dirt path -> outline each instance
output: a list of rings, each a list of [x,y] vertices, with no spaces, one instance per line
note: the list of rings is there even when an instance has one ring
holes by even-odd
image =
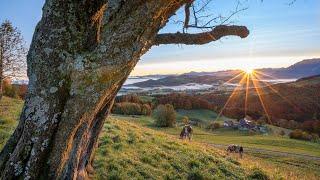
[[[273,150],[269,150],[257,148],[248,147],[244,147],[244,153],[248,152],[251,153],[260,153],[271,154],[276,156],[280,156],[295,157],[307,159],[311,160],[320,161],[320,157],[318,156],[309,155],[305,154],[292,153],[279,151]],[[217,144],[207,143],[210,145],[214,147],[222,149],[226,149],[227,145]]]

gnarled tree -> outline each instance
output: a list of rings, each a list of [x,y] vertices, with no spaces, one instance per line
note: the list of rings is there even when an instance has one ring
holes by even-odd
[[[105,119],[109,112],[116,94],[142,55],[148,51],[152,45],[169,44],[202,44],[217,40],[223,36],[234,35],[244,38],[249,33],[246,27],[240,26],[215,26],[206,33],[194,34],[187,34],[179,33],[158,35],[159,30],[166,24],[168,20],[178,9],[186,4],[191,3],[191,8],[193,0],[84,0],[80,1],[70,0],[47,0],[43,8],[43,16],[36,28],[30,49],[27,58],[29,83],[28,92],[18,126],[0,154],[0,169],[1,179],[13,179],[17,178],[34,179],[40,178],[59,179],[81,179],[86,178],[91,169],[92,154],[97,143],[97,138]]]

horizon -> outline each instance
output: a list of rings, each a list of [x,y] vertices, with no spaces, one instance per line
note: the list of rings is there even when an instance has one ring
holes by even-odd
[[[130,77],[149,76],[153,76],[160,75],[158,76],[165,75],[178,75],[187,74],[192,72],[199,73],[212,73],[228,71],[246,71],[247,68],[236,68],[232,69],[224,69],[220,70],[204,71],[188,71],[180,73],[174,73],[158,74],[154,74],[136,75],[130,74],[129,78]],[[308,58],[305,58],[297,60],[298,61],[293,61],[294,63],[286,65],[287,66],[273,67],[267,67],[249,68],[249,69],[255,70],[266,69],[276,69],[287,68],[297,63],[307,60],[311,60],[318,59],[320,60],[320,57],[312,57]]]
[[[250,32],[249,37],[242,39],[235,37],[222,38],[222,40],[201,46],[173,45],[157,46],[150,49],[140,60],[129,76],[139,76],[159,74],[181,74],[193,71],[200,72],[212,72],[226,70],[240,69],[277,68],[286,67],[291,65],[304,59],[320,58],[320,47],[318,43],[320,40],[320,13],[318,9],[320,2],[315,0],[297,1],[293,5],[288,5],[288,0],[271,0],[269,1],[255,1],[245,2],[242,7],[248,7],[248,9],[238,14],[230,20],[235,24],[247,26]],[[44,0],[33,2],[25,0],[2,1],[0,8],[0,21],[10,20],[22,33],[29,47],[35,27],[41,17]],[[220,13],[227,16],[234,8],[236,1],[226,2],[222,0],[217,0],[207,9],[227,9],[215,13]],[[172,21],[180,18],[184,15],[181,9],[160,32],[173,32],[182,31]]]

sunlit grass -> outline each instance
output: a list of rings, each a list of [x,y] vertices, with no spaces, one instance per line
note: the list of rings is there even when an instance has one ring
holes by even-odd
[[[22,109],[23,104],[23,100],[15,99],[3,96],[1,100],[0,101],[0,148],[1,150],[4,144],[13,132],[15,128],[18,123],[18,119],[20,115],[20,113]]]
[[[107,120],[100,138],[99,148],[96,153],[94,167],[96,171],[95,178],[100,179],[243,179],[251,172],[245,170],[234,160],[224,158],[225,156],[221,151],[199,143],[179,140],[174,137],[161,132],[155,131],[124,120],[119,120],[113,117]]]

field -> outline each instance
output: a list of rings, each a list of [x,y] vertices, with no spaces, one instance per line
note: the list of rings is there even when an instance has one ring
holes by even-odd
[[[96,153],[96,157],[94,167],[96,171],[95,177],[98,179],[184,179],[243,179],[249,177],[252,171],[251,169],[245,170],[238,161],[230,158],[224,158],[224,155],[220,151],[202,144],[179,141],[172,136],[147,128],[143,127],[131,122],[121,120],[111,117],[106,123],[100,139],[99,149]]]
[[[278,136],[277,133],[271,133],[267,135],[252,135],[238,131],[221,129],[212,131],[197,127],[194,127],[194,134],[192,142],[180,140],[178,136],[181,130],[181,123],[178,123],[177,127],[171,128],[158,128],[154,126],[154,119],[146,116],[127,116],[113,115],[108,118],[105,124],[99,140],[99,146],[96,152],[94,167],[95,173],[91,176],[95,179],[199,179],[250,179],[260,177],[266,174],[272,179],[319,179],[320,175],[320,150],[320,144],[290,139],[287,137]],[[1,149],[16,125],[23,102],[23,101],[4,97],[0,103],[0,117],[1,121],[0,132],[0,147]],[[205,122],[212,121],[216,114],[211,111],[200,110],[187,111],[179,110],[178,119],[186,115],[193,118],[201,119]],[[227,155],[224,150],[225,145],[234,143],[243,145],[245,149],[244,159],[240,159],[237,154]],[[276,131],[278,128],[270,127]]]
[[[23,101],[22,100],[14,99],[6,97],[3,97],[0,102],[0,149],[2,149],[4,142],[13,132],[14,128],[16,127],[21,110],[23,105]]]
[[[320,156],[319,152],[320,144],[312,143],[304,141],[295,140],[271,134],[267,135],[251,135],[237,131],[230,130],[208,131],[198,127],[194,127],[193,141],[206,145],[206,147],[210,147],[225,150],[225,145],[232,144],[239,144],[245,147],[245,158],[241,159],[236,155],[231,155],[243,165],[249,168],[255,167],[259,167],[265,170],[270,174],[274,175],[273,179],[277,179],[280,177],[287,179],[319,179],[320,175]],[[141,126],[157,130],[176,138],[177,140],[181,130],[181,127],[165,128],[158,128],[153,125],[153,120],[151,117],[139,116],[134,117],[122,116],[117,115],[111,117],[124,121],[129,121]]]

